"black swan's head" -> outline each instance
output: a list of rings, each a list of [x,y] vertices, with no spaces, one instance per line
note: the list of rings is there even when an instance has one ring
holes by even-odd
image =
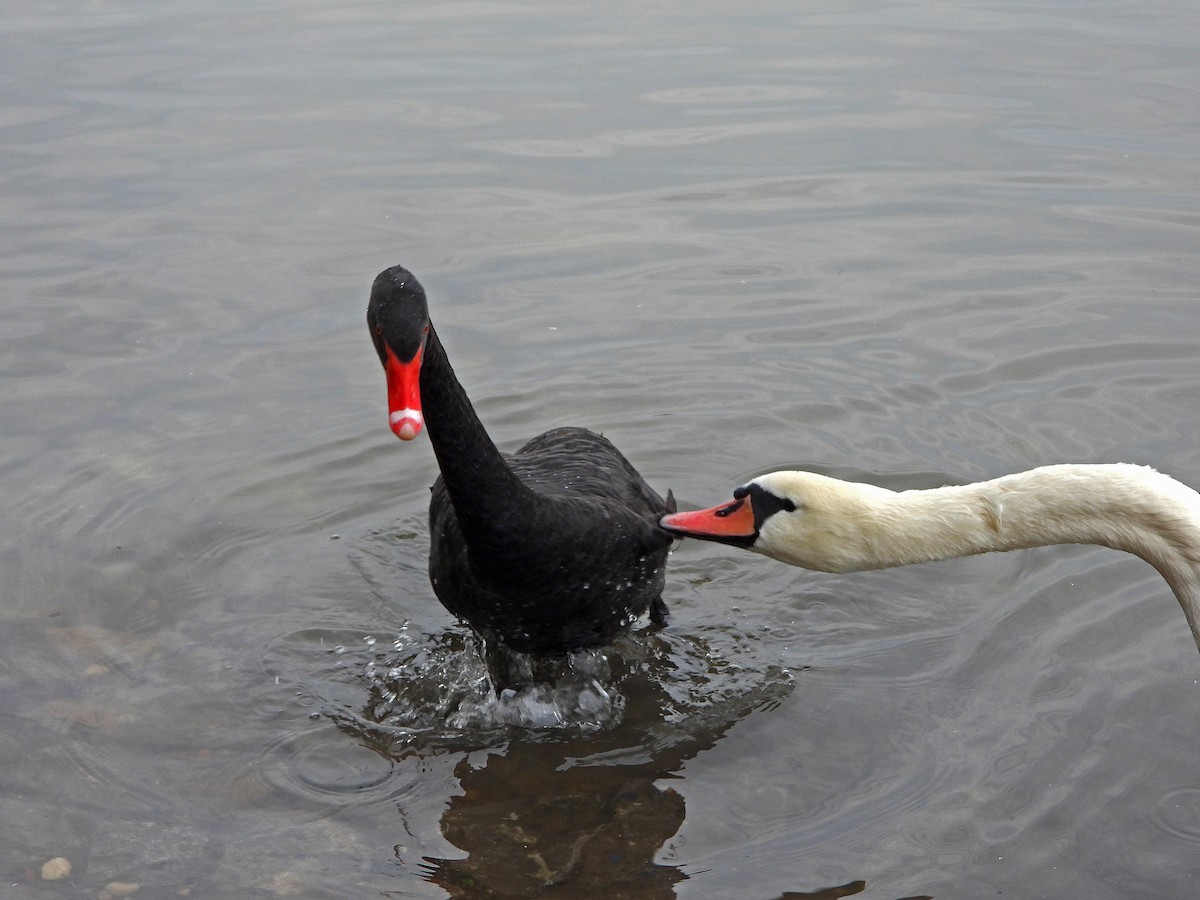
[[[380,273],[373,283],[367,311],[367,321],[371,336],[385,372],[388,390],[389,422],[394,433],[403,440],[411,440],[419,433],[424,423],[419,386],[420,367],[430,324],[425,292],[414,276],[402,266],[393,266]]]

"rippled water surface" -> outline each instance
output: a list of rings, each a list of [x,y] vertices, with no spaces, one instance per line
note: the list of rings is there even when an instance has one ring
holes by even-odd
[[[0,280],[0,498],[0,895],[6,897],[218,897],[985,897],[1191,897],[1200,887],[1200,658],[1166,584],[1140,560],[1096,548],[1054,548],[859,575],[819,576],[721,546],[684,543],[668,568],[669,628],[640,627],[609,649],[566,660],[556,688],[492,699],[470,637],[434,600],[426,574],[428,487],[437,473],[427,439],[401,445],[387,429],[383,378],[363,325],[367,290],[378,270],[401,261],[420,277],[457,373],[502,448],[563,423],[604,431],[654,485],[689,506],[716,503],[749,476],[789,465],[901,488],[974,480],[1053,461],[1137,461],[1200,486],[1200,13],[1192,2],[605,4],[506,3],[100,3],[17,4],[0,31]],[[66,879],[43,880],[43,862],[69,860]]]

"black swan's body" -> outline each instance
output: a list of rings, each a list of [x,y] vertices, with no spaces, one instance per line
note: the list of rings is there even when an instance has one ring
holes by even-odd
[[[436,596],[449,611],[467,622],[488,643],[527,653],[550,654],[607,644],[648,610],[656,621],[665,621],[666,607],[661,599],[666,555],[673,537],[656,523],[675,508],[673,498],[662,499],[606,438],[581,428],[558,428],[536,437],[511,456],[501,455],[488,435],[456,378],[429,318],[424,291],[410,272],[398,266],[382,271],[373,284],[366,318],[388,380],[390,422],[397,436],[408,441],[426,426],[441,472],[433,487],[430,509],[430,576]]]

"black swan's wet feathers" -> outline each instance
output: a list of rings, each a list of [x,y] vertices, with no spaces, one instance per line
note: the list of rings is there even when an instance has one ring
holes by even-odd
[[[396,434],[407,441],[426,426],[442,472],[433,487],[430,509],[430,577],[439,600],[451,612],[468,622],[487,642],[523,652],[552,653],[606,644],[648,610],[654,619],[665,622],[666,608],[661,599],[666,557],[672,537],[657,521],[675,508],[673,497],[661,498],[606,438],[581,428],[558,428],[535,437],[510,457],[500,454],[481,424],[454,373],[429,318],[423,289],[408,271],[395,266],[378,275],[372,290],[367,320],[388,379],[390,420]]]

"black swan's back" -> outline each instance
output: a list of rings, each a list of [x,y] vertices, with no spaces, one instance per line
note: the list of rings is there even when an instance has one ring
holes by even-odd
[[[564,497],[589,497],[611,501],[632,511],[648,515],[674,503],[666,501],[648,485],[642,476],[608,439],[587,429],[575,427],[561,427],[545,432],[530,440],[508,459],[510,467],[530,487],[545,496]]]

